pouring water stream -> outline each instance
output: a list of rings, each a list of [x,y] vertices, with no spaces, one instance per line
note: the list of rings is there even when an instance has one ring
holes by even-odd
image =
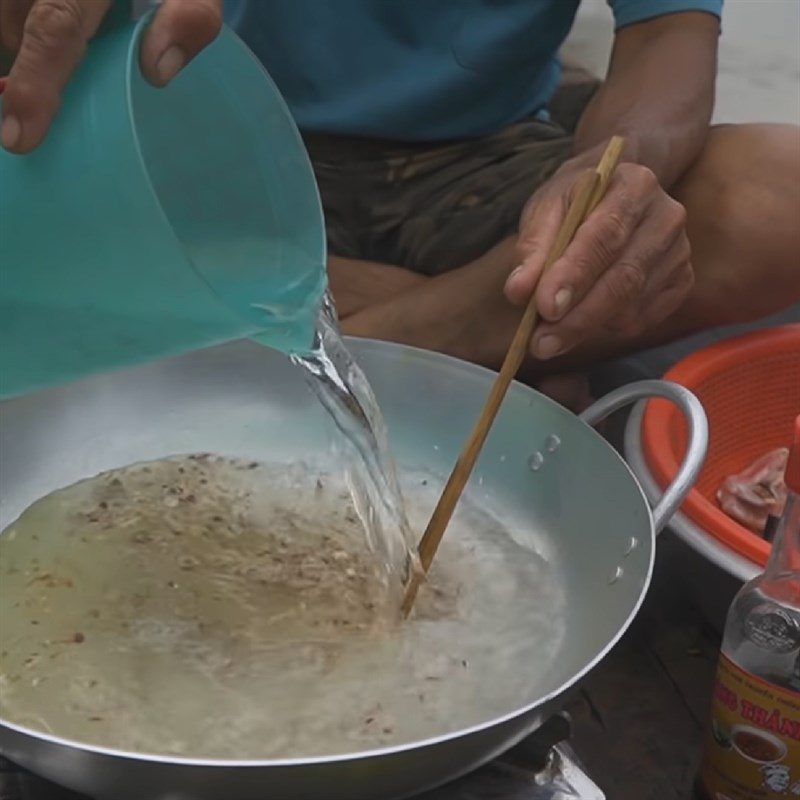
[[[348,351],[340,334],[335,306],[330,292],[326,291],[319,309],[312,347],[308,352],[292,354],[291,361],[306,371],[308,384],[330,417],[340,435],[334,439],[334,448],[346,457],[348,481],[355,505],[363,525],[369,548],[381,561],[386,571],[388,581],[396,590],[405,585],[412,571],[419,569],[415,545],[397,475],[396,465],[390,451],[386,426],[375,396],[363,371]]]

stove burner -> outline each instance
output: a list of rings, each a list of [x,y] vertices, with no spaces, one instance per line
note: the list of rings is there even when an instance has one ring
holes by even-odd
[[[565,714],[553,717],[517,746],[486,766],[450,784],[419,796],[419,800],[548,800],[605,800],[604,794],[584,773],[567,741],[571,725]],[[21,769],[11,762],[0,757],[0,800],[92,800],[43,780]]]

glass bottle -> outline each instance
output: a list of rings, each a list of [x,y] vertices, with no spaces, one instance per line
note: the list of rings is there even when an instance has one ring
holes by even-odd
[[[770,557],[764,572],[745,584],[735,597],[728,612],[712,700],[712,719],[707,733],[703,760],[697,786],[698,795],[705,800],[787,800],[800,798],[800,420],[799,416],[795,423],[794,440],[786,470],[787,499],[783,514],[775,524],[775,537]]]

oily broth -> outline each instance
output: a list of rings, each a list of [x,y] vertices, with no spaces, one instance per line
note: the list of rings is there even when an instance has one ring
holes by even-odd
[[[199,454],[113,470],[54,493],[33,504],[0,538],[0,714],[11,722],[86,743],[151,754],[240,759],[320,756],[364,750],[444,734],[509,712],[548,689],[562,639],[564,608],[560,587],[544,559],[513,541],[507,525],[467,501],[454,518],[411,622],[402,623],[397,615],[402,588],[363,544],[363,530],[344,483],[309,465],[264,464]],[[418,476],[406,475],[405,491],[412,528],[423,529],[437,491]]]

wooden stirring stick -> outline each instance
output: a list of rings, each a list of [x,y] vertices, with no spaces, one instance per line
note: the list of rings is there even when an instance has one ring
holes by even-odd
[[[429,569],[457,503],[474,467],[475,463],[510,384],[518,371],[527,352],[532,334],[538,318],[534,291],[523,315],[509,349],[480,416],[468,439],[444,489],[418,547],[419,558],[422,571],[412,572],[402,606],[403,615],[407,616],[412,608],[424,575]],[[614,136],[609,142],[596,169],[583,175],[576,184],[570,205],[543,267],[542,274],[563,254],[579,227],[604,196],[625,144],[623,137]]]

